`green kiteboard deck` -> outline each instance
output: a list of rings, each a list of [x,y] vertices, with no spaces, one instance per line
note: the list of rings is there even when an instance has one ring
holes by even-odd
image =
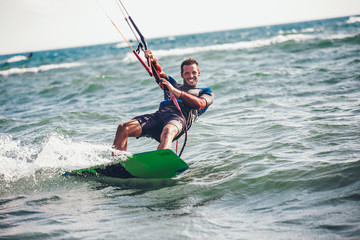
[[[121,178],[169,178],[173,177],[189,168],[189,165],[185,162],[171,150],[167,149],[162,149],[164,150],[159,150],[146,152],[135,154],[124,161],[118,160],[118,162],[114,162],[109,164],[96,166],[84,169],[76,170],[68,172],[63,175],[82,176],[103,176]]]

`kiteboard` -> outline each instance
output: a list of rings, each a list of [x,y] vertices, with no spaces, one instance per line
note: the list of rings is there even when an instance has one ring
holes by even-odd
[[[85,177],[90,176],[97,176],[101,177],[103,176],[117,178],[171,178],[188,169],[189,165],[185,162],[170,149],[162,149],[164,150],[159,150],[140,153],[130,156],[124,161],[119,159],[114,162],[107,164],[94,166],[89,168],[81,169],[68,172],[62,175],[69,176],[81,176]]]

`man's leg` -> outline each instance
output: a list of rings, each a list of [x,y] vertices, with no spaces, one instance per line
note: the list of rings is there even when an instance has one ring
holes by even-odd
[[[118,126],[116,134],[113,145],[113,148],[123,151],[127,151],[127,141],[128,137],[138,137],[142,134],[142,129],[140,124],[137,120],[133,119],[129,121]]]
[[[177,134],[179,130],[178,129],[175,125],[171,124],[167,124],[164,128],[162,132],[160,137],[160,141],[161,141],[157,149],[159,150],[162,149],[171,149],[173,140]]]

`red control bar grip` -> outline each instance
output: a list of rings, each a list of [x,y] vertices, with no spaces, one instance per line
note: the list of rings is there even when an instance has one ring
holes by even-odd
[[[151,68],[146,64],[135,50],[133,50],[133,52],[137,58],[144,67],[149,74],[150,76],[154,76],[153,75]]]

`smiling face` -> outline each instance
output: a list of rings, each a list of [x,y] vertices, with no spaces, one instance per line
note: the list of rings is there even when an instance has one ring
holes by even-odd
[[[190,65],[184,65],[182,69],[181,76],[182,77],[184,81],[184,85],[189,86],[196,87],[198,82],[198,78],[200,75],[200,71],[197,65],[196,64],[192,64]]]

